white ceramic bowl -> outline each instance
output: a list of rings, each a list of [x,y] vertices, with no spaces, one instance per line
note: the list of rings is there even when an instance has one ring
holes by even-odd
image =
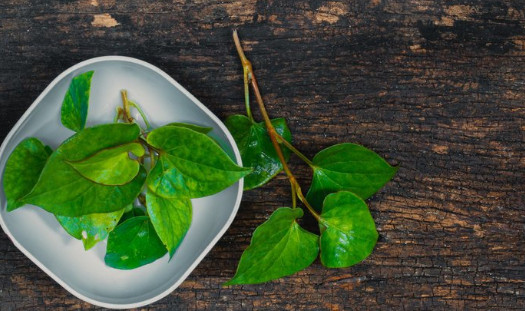
[[[119,270],[108,267],[104,264],[106,241],[100,242],[92,250],[84,251],[82,242],[71,237],[60,227],[54,216],[37,207],[28,205],[7,213],[5,194],[0,190],[0,223],[2,228],[20,250],[39,267],[67,290],[79,298],[95,305],[110,308],[128,308],[144,306],[160,299],[172,292],[191,272],[226,231],[237,213],[242,195],[243,180],[214,196],[193,200],[193,220],[189,231],[171,261],[165,256],[151,264],[132,270]],[[160,69],[148,63],[128,57],[109,56],[90,59],[68,69],[57,77],[43,92],[24,114],[7,136],[0,148],[0,181],[8,157],[17,144],[26,137],[36,137],[54,148],[73,133],[60,124],[60,109],[63,97],[73,76],[91,70],[95,71],[92,81],[87,126],[112,122],[116,106],[121,105],[120,89],[127,89],[129,98],[140,104],[155,127],[174,121],[185,121],[213,128],[212,134],[235,159],[240,166],[241,160],[236,144],[223,123],[192,95]]]

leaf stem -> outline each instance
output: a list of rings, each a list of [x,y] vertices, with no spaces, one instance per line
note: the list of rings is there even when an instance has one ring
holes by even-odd
[[[129,105],[133,107],[138,111],[142,118],[146,126],[148,131],[152,128],[150,123],[149,122],[149,121],[145,114],[139,105],[132,101],[128,101]]]
[[[131,123],[135,120],[131,117],[129,106],[130,106],[129,103],[127,96],[127,91],[125,90],[121,90],[121,96],[122,98],[124,111],[123,112],[124,116],[123,117],[126,122]]]
[[[281,143],[289,149],[294,153],[301,159],[311,167],[313,168],[315,166],[313,162],[306,156],[302,153],[290,143],[279,134],[276,132],[277,139],[278,138],[281,142]]]
[[[244,88],[245,96],[245,103],[247,115],[250,120],[255,124],[251,110],[250,106],[249,83],[251,74],[253,70],[250,61],[246,57],[243,50],[238,37],[236,30],[234,30],[234,40],[237,51],[241,60],[243,71]]]
[[[295,203],[295,198],[296,196],[303,202],[310,212],[319,222],[320,216],[310,205],[302,193],[300,186],[292,172],[290,170],[287,164],[278,141],[279,136],[272,124],[269,117],[264,104],[250,61],[246,57],[243,50],[236,30],[235,29],[233,36],[237,50],[243,66],[243,69],[248,70],[248,77],[251,83],[257,102],[257,103],[265,124],[273,146],[286,173],[291,184],[293,197],[292,202]],[[280,140],[286,141],[281,136]]]

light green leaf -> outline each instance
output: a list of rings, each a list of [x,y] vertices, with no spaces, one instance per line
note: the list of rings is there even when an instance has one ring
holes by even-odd
[[[370,255],[377,241],[378,237],[374,221],[365,202],[355,194],[345,191],[341,191],[336,193],[330,194],[325,198],[320,223],[321,236],[320,240],[321,252],[320,258],[323,265],[332,268],[338,268],[352,266],[362,261]]]
[[[109,186],[96,183],[84,177],[69,165],[65,161],[77,161],[106,148],[113,147],[131,142],[137,138],[140,132],[137,125],[115,124],[107,124],[83,130],[67,140],[53,153],[47,162],[37,183],[30,193],[20,200],[26,203],[39,206],[56,215],[67,216],[79,216],[96,213],[104,213],[113,212],[123,208],[134,200],[141,191],[145,181],[146,175],[145,169],[141,167],[136,177],[130,182],[121,186]]]
[[[18,200],[31,191],[38,179],[42,170],[44,167],[48,158],[52,151],[45,146],[36,138],[27,138],[17,145],[9,157],[6,164],[3,177],[3,186],[7,201],[7,210],[11,211],[25,204]]]
[[[83,129],[86,122],[88,110],[91,81],[94,71],[89,71],[73,78],[66,93],[62,104],[61,113],[61,121],[64,126],[72,130],[77,132]]]
[[[175,122],[167,124],[167,126],[175,126],[187,128],[203,134],[207,134],[213,130],[213,128],[209,127],[205,127],[193,124],[180,122]]]
[[[183,174],[178,170],[174,163],[171,162],[171,158],[166,154],[160,154],[155,165],[149,173],[146,182],[149,188],[150,189],[157,194],[167,198],[174,197],[189,196],[189,190],[185,183]]]
[[[296,219],[303,216],[303,212],[301,208],[292,209],[283,207],[276,210],[267,221],[260,226],[254,231],[250,245],[244,252],[240,260],[236,275],[223,285],[242,284],[253,284],[265,282],[293,274],[306,268],[316,259],[319,251],[318,236],[303,229],[297,224]]]
[[[350,191],[356,194],[363,199],[366,199],[375,193],[387,183],[395,174],[398,168],[390,166],[386,161],[374,152],[360,145],[348,143],[344,143],[329,147],[321,151],[313,159],[314,169],[312,183],[307,195],[307,199],[317,210],[321,210],[322,204],[325,197],[331,193],[343,190]]]
[[[138,173],[140,168],[140,164],[136,159],[132,159],[128,153],[132,153],[135,157],[142,157],[145,153],[143,146],[138,143],[129,143],[126,144],[104,149],[80,161],[72,162],[66,162],[70,165],[83,176],[97,183],[108,185],[122,185],[131,181]]]
[[[98,152],[103,149],[133,142],[140,136],[140,127],[136,124],[116,123],[99,125],[85,129],[65,140],[57,150],[65,160],[72,161],[79,161]]]
[[[184,238],[190,226],[192,217],[192,205],[189,197],[182,195],[178,197],[165,198],[152,192],[149,188],[146,194],[146,203],[148,212],[151,221],[159,237],[168,250],[171,258]]]
[[[72,236],[77,239],[82,240],[85,250],[92,248],[97,242],[104,240],[115,227],[119,221],[124,212],[124,208],[115,212],[109,213],[99,213],[86,215],[79,217],[55,216],[63,228]]]
[[[266,183],[284,169],[274,148],[263,122],[258,123],[254,123],[247,117],[243,115],[233,115],[226,119],[225,124],[231,133],[237,144],[245,167],[252,167],[253,171],[244,178],[244,190],[256,188]],[[277,133],[291,143],[291,134],[284,118],[270,120]],[[281,145],[281,148],[286,161],[288,161],[290,154],[290,150]]]
[[[209,137],[203,134],[186,128],[173,126],[166,126],[153,130],[147,137],[148,143],[154,147],[161,150],[161,155],[167,157],[170,163],[174,165],[182,174],[185,182],[190,192],[192,198],[204,197],[218,192],[230,186],[250,172],[250,169],[237,166],[219,146]]]
[[[119,225],[109,234],[106,254],[104,258],[106,265],[114,268],[127,270],[136,268],[150,263],[162,257],[168,252],[157,235],[152,224],[147,216],[137,216],[129,219]]]

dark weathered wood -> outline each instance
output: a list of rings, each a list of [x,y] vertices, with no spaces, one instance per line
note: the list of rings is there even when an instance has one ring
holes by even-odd
[[[232,28],[238,28],[257,73],[271,115],[287,117],[298,148],[310,155],[331,144],[345,141],[362,143],[402,167],[392,182],[369,201],[381,238],[373,255],[363,263],[347,269],[327,270],[317,263],[297,275],[263,285],[223,288],[219,285],[233,275],[241,251],[248,245],[251,232],[278,206],[289,205],[287,181],[281,176],[263,188],[245,193],[237,218],[223,238],[185,282],[169,296],[149,307],[165,309],[276,309],[332,310],[353,309],[523,309],[525,302],[525,6],[522,1],[428,1],[422,0],[318,1],[149,1],[83,0],[75,1],[31,0],[5,0],[0,2],[0,138],[4,138],[24,111],[55,76],[73,64],[91,57],[112,54],[128,55],[149,61],[169,73],[220,117],[243,112],[241,71],[231,38]],[[0,310],[31,309],[52,310],[94,308],[66,292],[21,254],[4,234],[0,233]],[[291,163],[306,190],[310,172],[295,158]],[[315,230],[314,222],[307,218],[306,227]]]

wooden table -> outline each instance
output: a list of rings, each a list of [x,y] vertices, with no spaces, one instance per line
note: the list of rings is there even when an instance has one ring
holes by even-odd
[[[148,61],[166,71],[223,119],[231,114],[244,112],[241,69],[231,37],[232,29],[237,28],[255,68],[270,115],[287,117],[297,147],[311,157],[322,148],[340,142],[357,142],[374,150],[401,168],[393,181],[368,201],[381,237],[374,252],[365,262],[347,269],[326,269],[317,261],[309,268],[293,276],[262,285],[223,288],[219,285],[233,275],[238,259],[249,242],[252,231],[277,207],[290,205],[289,188],[284,174],[262,188],[245,193],[237,218],[222,239],[184,283],[166,298],[149,306],[153,309],[271,310],[416,309],[444,310],[459,309],[524,309],[525,301],[525,7],[521,1],[428,1],[418,0],[318,1],[192,1],[40,0],[5,0],[0,3],[0,139],[4,137],[26,109],[53,78],[73,64],[92,57],[106,55],[127,55]],[[95,308],[71,295],[26,258],[2,232],[0,236],[0,310]],[[295,157],[290,164],[306,189],[312,173]],[[314,221],[306,219],[305,227],[315,230]]]

